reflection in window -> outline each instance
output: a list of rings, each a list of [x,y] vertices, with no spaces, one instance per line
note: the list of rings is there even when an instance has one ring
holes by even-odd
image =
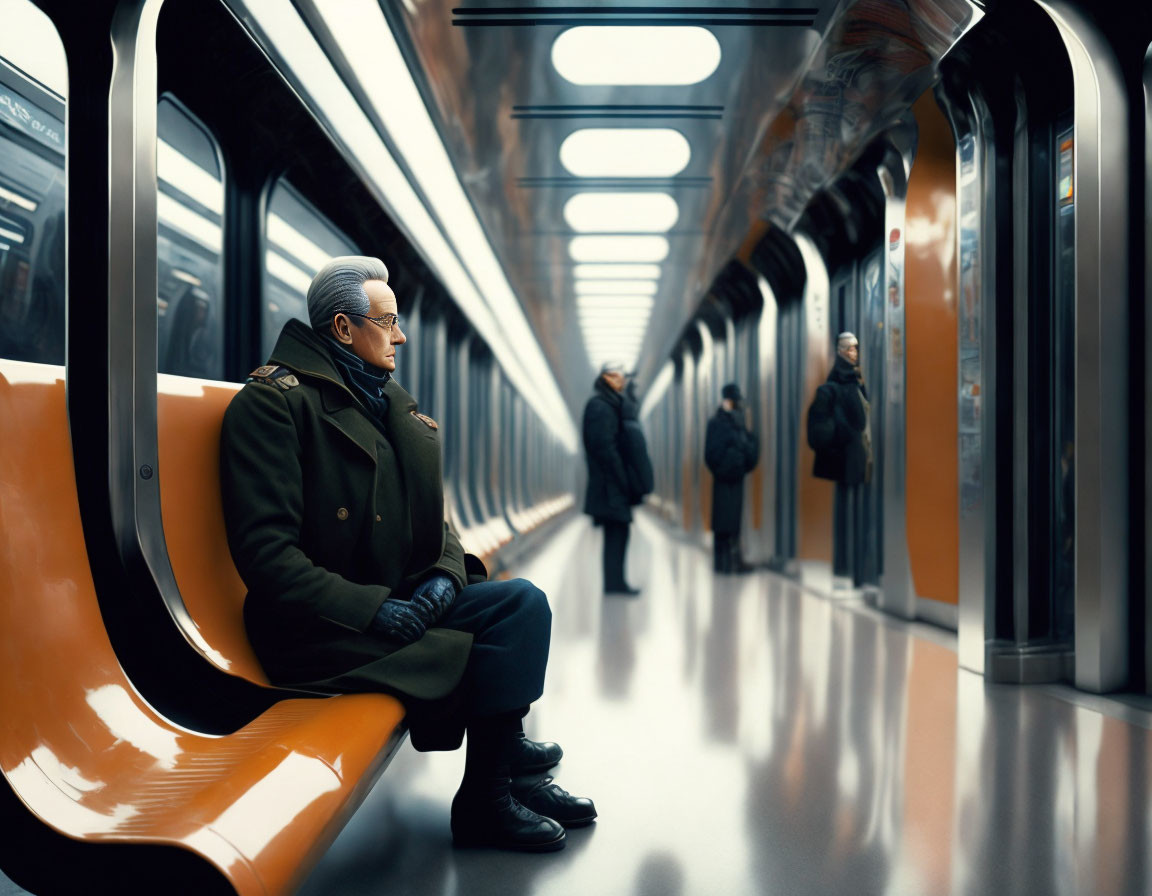
[[[159,102],[157,127],[158,223],[157,246],[158,264],[157,327],[159,371],[166,373],[212,379],[223,379],[222,257],[224,189],[221,164],[214,139],[192,116],[168,97]]]
[[[336,256],[361,254],[359,248],[323,216],[286,181],[281,179],[273,190],[269,203],[266,230],[264,300],[261,316],[262,325],[261,358],[267,359],[284,324],[293,317],[308,323],[306,303],[307,290],[314,275],[330,259]]]
[[[65,236],[64,131],[66,76],[64,49],[49,19],[30,3],[17,0],[5,8],[5,25],[0,31],[0,357],[63,365],[65,348]]]

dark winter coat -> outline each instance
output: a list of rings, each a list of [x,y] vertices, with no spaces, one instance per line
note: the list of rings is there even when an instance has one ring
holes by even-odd
[[[630,522],[632,518],[629,482],[621,446],[622,422],[621,415],[622,395],[614,390],[602,377],[598,377],[594,386],[594,393],[586,405],[583,420],[583,439],[588,468],[588,479],[584,512],[598,521]]]
[[[460,586],[485,580],[478,560],[466,557],[457,538],[444,521],[440,434],[434,421],[417,413],[417,403],[392,379],[384,389],[390,405],[381,430],[345,386],[322,339],[300,321],[286,323],[262,376],[244,386],[229,405],[222,425],[220,466],[224,511],[230,551],[248,590],[243,612],[251,643],[269,678],[277,684],[330,687],[333,679],[430,701],[448,696],[460,682],[470,655],[472,634],[432,627],[417,641],[404,647],[365,632],[384,599],[409,597],[416,584],[438,571]]]
[[[621,394],[622,402],[620,411],[621,421],[621,449],[628,481],[630,504],[637,505],[654,490],[654,470],[647,448],[645,435],[638,418],[639,412],[639,404],[632,391],[631,381]]]
[[[847,484],[859,484],[867,481],[870,465],[869,451],[863,439],[867,421],[861,395],[867,400],[867,393],[857,374],[857,368],[839,356],[825,384],[820,386],[809,413],[809,438],[811,442],[816,429],[825,434],[818,437],[816,453],[813,472],[815,476]],[[814,418],[819,418],[819,425]]]
[[[739,533],[741,526],[745,475],[757,465],[759,451],[758,437],[744,428],[742,415],[720,408],[708,423],[705,442],[705,464],[713,476],[712,531],[719,533]]]

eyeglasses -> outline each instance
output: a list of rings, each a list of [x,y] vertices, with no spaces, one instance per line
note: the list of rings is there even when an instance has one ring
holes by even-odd
[[[368,315],[352,312],[344,312],[353,316],[358,316],[372,322],[386,331],[390,331],[399,323],[399,316],[394,313],[387,313],[378,317],[372,317]]]

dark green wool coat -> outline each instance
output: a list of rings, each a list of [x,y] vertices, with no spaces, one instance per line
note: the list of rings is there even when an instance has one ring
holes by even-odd
[[[416,413],[417,403],[392,379],[385,390],[390,406],[382,433],[344,384],[322,338],[296,320],[286,323],[268,363],[288,369],[245,385],[226,409],[221,440],[221,481],[230,553],[249,591],[244,606],[245,624],[256,654],[273,683],[336,690],[381,690],[434,701],[449,695],[461,680],[471,650],[472,634],[433,627],[418,642],[405,646],[365,633],[379,606],[390,597],[406,599],[424,578],[442,572],[460,587],[485,578],[477,573],[470,579],[460,541],[444,521],[440,434],[434,422]]]

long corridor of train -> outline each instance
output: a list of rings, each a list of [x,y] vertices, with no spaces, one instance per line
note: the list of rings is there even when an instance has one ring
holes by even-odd
[[[985,896],[1152,894],[1152,191],[1152,3],[1109,0],[736,0],[729,2],[358,0],[0,0],[0,893],[503,896]],[[595,808],[513,774],[549,750],[516,737],[526,704],[525,735],[565,750],[532,770]]]

